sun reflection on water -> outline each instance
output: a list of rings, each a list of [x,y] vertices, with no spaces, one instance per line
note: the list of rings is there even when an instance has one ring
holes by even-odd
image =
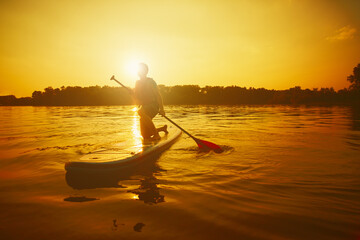
[[[138,200],[139,199],[138,195],[134,195],[133,194],[132,199]]]
[[[131,131],[132,133],[132,138],[134,142],[134,146],[136,146],[136,148],[142,148],[143,146],[142,137],[140,132],[140,128],[139,117],[137,113],[137,109],[135,106],[133,109],[134,113],[133,118],[133,122]]]

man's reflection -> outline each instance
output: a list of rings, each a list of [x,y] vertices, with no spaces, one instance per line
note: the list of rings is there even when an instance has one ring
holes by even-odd
[[[164,195],[161,195],[159,189],[157,185],[158,184],[158,180],[153,176],[151,177],[145,177],[145,179],[141,180],[140,179],[141,184],[139,188],[134,190],[127,191],[135,194],[138,195],[138,199],[148,204],[155,204],[159,203],[164,202]]]

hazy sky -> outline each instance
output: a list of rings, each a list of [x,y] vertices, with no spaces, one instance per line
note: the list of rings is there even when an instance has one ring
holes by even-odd
[[[144,1],[140,0],[117,1],[68,1],[34,0],[30,1],[0,0],[0,95],[11,94],[18,96],[30,96],[34,90],[41,90],[46,87],[105,85],[117,86],[108,80],[113,74],[126,85],[133,86],[137,76],[130,72],[128,66],[139,61],[148,63],[150,70],[149,74],[160,84],[171,85],[193,84],[202,86],[209,85],[234,85],[249,87],[264,87],[270,89],[285,89],[295,86],[306,88],[323,87],[333,87],[337,89],[347,87],[346,77],[360,61],[360,0],[239,0],[235,1],[221,0]]]

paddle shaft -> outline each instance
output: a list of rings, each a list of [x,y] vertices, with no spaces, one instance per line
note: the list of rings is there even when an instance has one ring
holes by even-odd
[[[116,82],[126,89],[132,94],[133,94],[133,91],[129,88],[124,85],[120,82],[114,78],[112,80],[116,81]]]
[[[190,137],[196,141],[199,140],[193,136],[177,124],[166,116],[164,115],[163,117],[166,119],[181,130]]]

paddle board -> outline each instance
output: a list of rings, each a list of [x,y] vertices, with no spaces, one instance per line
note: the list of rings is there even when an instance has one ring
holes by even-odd
[[[125,168],[136,165],[147,159],[155,157],[163,152],[171,146],[180,137],[181,133],[180,129],[168,128],[169,133],[162,136],[160,140],[144,142],[139,138],[132,139],[126,142],[120,143],[107,147],[98,150],[85,155],[76,161],[70,161],[65,164],[65,168],[67,171],[72,170],[101,170]]]

